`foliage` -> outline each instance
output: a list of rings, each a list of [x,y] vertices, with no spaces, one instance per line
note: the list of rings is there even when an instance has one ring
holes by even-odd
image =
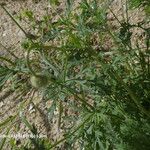
[[[78,6],[74,8],[74,1],[67,0],[66,5],[65,12],[59,16],[58,20],[53,23],[52,16],[45,16],[39,21],[37,21],[32,11],[25,11],[19,17],[19,19],[25,19],[29,21],[32,27],[33,33],[29,33],[20,28],[25,34],[27,39],[21,44],[27,54],[26,58],[18,58],[13,61],[4,57],[0,58],[7,63],[0,66],[0,86],[4,85],[8,78],[18,85],[13,87],[20,88],[19,83],[24,83],[27,91],[31,88],[30,77],[38,78],[40,71],[47,82],[43,87],[41,80],[40,83],[41,87],[36,86],[36,90],[43,93],[43,96],[46,101],[52,100],[53,102],[48,111],[48,115],[51,120],[54,115],[55,108],[59,108],[59,126],[61,126],[61,122],[70,122],[71,126],[66,127],[64,138],[52,144],[51,141],[36,139],[30,139],[33,146],[38,149],[49,149],[56,148],[60,143],[64,143],[64,147],[66,150],[78,148],[88,150],[111,150],[115,149],[122,150],[126,150],[130,149],[137,150],[148,150],[150,146],[149,142],[150,138],[150,74],[150,28],[145,26],[149,20],[135,24],[131,24],[129,18],[122,20],[118,20],[118,18],[109,7],[110,1],[103,2],[94,0],[90,1],[85,0],[81,1]],[[133,45],[132,36],[134,28],[142,29],[145,36],[144,41],[144,48],[138,42]],[[108,11],[111,11],[119,26],[117,30],[112,29],[107,18]],[[131,0],[131,6],[138,7],[142,6],[147,9],[149,6],[149,1]],[[73,109],[76,115],[68,116],[63,116],[63,109]],[[24,117],[23,121],[36,136],[37,132],[33,132],[33,128]],[[57,9],[59,2],[54,0],[50,1]],[[14,77],[19,76],[27,79],[27,82]],[[105,48],[108,42],[112,43],[109,48]],[[25,145],[23,149],[30,149]],[[5,10],[7,9],[2,5]]]

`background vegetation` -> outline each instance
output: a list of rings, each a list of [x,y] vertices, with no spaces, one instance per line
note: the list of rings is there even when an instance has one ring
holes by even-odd
[[[52,16],[45,15],[40,21],[35,18],[33,12],[28,10],[19,15],[20,20],[24,19],[30,22],[33,33],[26,32],[18,23],[3,4],[0,5],[26,35],[26,40],[21,44],[27,56],[20,59],[10,52],[13,58],[8,58],[0,56],[1,61],[0,66],[0,88],[3,89],[9,79],[12,90],[17,90],[23,93],[28,91],[32,88],[37,92],[42,93],[44,101],[52,101],[52,104],[48,111],[49,121],[53,118],[55,109],[59,109],[59,127],[63,121],[70,124],[62,130],[65,130],[64,138],[54,143],[47,139],[32,138],[24,145],[20,148],[17,147],[16,142],[13,138],[9,140],[12,149],[19,150],[29,150],[33,149],[42,150],[56,149],[59,144],[63,143],[63,149],[69,150],[74,149],[97,150],[148,150],[150,146],[150,61],[150,29],[149,25],[150,19],[150,4],[149,0],[136,0],[126,1],[126,5],[123,20],[119,20],[117,15],[109,8],[110,1],[82,0],[77,7],[73,7],[75,2],[71,0],[67,0],[65,10],[63,14],[58,14],[59,18],[56,22],[52,22]],[[0,123],[0,128],[8,128],[6,135],[19,117],[29,128],[33,134],[38,135],[36,128],[27,121],[25,116],[21,115],[22,107],[26,107],[31,102],[23,101],[20,105],[20,109],[16,111],[16,115],[10,117]],[[142,7],[146,14],[144,21],[136,24],[130,23],[130,19],[128,16],[129,9],[136,9]],[[135,28],[141,29],[144,36],[142,45],[138,43],[138,39],[133,44],[132,35]],[[111,13],[117,23],[117,28],[113,29],[107,18],[107,13]],[[50,1],[54,11],[60,3],[57,0]],[[72,113],[68,116],[64,116],[64,109],[71,109]],[[5,137],[0,144],[0,149],[2,149],[6,141]],[[106,48],[107,43],[111,44]]]

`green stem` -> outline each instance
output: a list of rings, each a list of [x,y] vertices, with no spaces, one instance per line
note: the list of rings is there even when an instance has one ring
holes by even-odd
[[[28,39],[30,39],[33,44],[35,43],[29,38],[29,37],[27,33],[21,26],[14,18],[8,11],[4,6],[5,5],[0,5],[8,15],[16,24],[22,31]],[[35,72],[33,70],[30,65],[29,56],[31,50],[29,49],[27,53],[27,65],[29,69],[34,76],[37,76]],[[8,61],[8,60],[7,59],[7,61]],[[9,60],[9,62],[10,62],[10,61]]]
[[[122,24],[115,14],[114,13],[110,7],[109,9],[110,11],[113,15],[120,25],[122,25]]]
[[[18,59],[18,57],[6,47],[1,43],[0,44],[9,54],[11,54],[14,58]]]
[[[88,103],[83,99],[78,96],[75,90],[70,88],[66,86],[63,86],[68,89],[68,91],[74,95],[76,99],[77,99],[87,106],[92,110],[96,110],[95,109],[92,105]]]
[[[31,50],[32,49],[28,49],[27,54],[27,58],[26,59],[28,68],[32,74],[32,75],[37,76],[37,75],[33,70],[30,64],[30,60],[29,57]]]
[[[58,76],[59,72],[57,68],[56,70],[56,65],[55,67],[52,63],[51,65],[51,61],[47,58],[47,55],[46,55],[44,50],[46,49],[42,48],[41,51],[39,51],[45,63],[50,66],[51,69],[54,70],[54,71]]]
[[[126,0],[125,4],[126,2],[125,6],[126,4],[126,9],[125,7],[126,11],[126,15],[127,23],[129,23],[129,19],[128,8],[128,0]]]
[[[63,70],[64,71],[63,78],[63,83],[65,83],[67,72],[68,59],[69,58],[66,58],[64,63]]]
[[[60,99],[58,106],[59,104],[58,109],[59,107],[59,111],[58,124],[58,129],[60,129],[61,124],[61,120],[63,111],[63,107],[62,102]]]
[[[8,15],[20,29],[30,41],[34,44],[34,43],[31,37],[31,34],[28,34],[21,26],[14,18],[8,11],[4,6],[5,5],[0,4],[2,5],[0,5]]]
[[[1,56],[0,55],[0,59],[9,63],[13,66],[15,66],[15,63],[8,59]]]
[[[14,18],[8,11],[5,7],[4,5],[0,5],[8,15],[16,24],[28,38],[28,34],[26,32],[20,25]]]

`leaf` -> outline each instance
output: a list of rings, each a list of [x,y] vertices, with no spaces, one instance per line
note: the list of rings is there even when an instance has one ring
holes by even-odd
[[[150,5],[148,6],[146,6],[145,9],[146,14],[149,15],[150,13]]]
[[[54,112],[56,108],[56,102],[54,100],[53,102],[49,109],[48,110],[48,119],[51,120],[53,118]]]
[[[0,64],[0,90],[2,88],[5,83],[13,74],[13,70],[11,70],[5,66],[1,66]]]
[[[49,0],[50,4],[53,5],[58,6],[60,4],[59,0]]]
[[[2,77],[0,77],[0,89],[4,86],[5,82],[12,76],[12,73],[10,73]]]
[[[10,116],[4,121],[0,123],[0,128],[4,126],[5,126],[5,128],[8,123],[13,121],[16,117],[16,115],[14,116]]]
[[[135,8],[139,7],[142,3],[142,0],[130,0],[130,4],[129,2],[130,6],[130,8]]]
[[[29,10],[26,10],[22,12],[22,16],[25,17],[27,17],[30,21],[34,21],[32,20],[34,19],[33,12]]]
[[[26,116],[21,115],[20,116],[22,120],[29,129],[33,134],[36,134],[36,130],[35,129],[28,121],[25,117]]]
[[[6,134],[4,135],[7,136],[3,138],[0,144],[0,150],[2,150],[4,146],[7,139],[8,133],[9,135],[10,129],[13,127],[10,126],[7,130]]]
[[[58,125],[58,129],[59,129],[61,125],[61,121],[63,110],[63,105],[60,99],[59,106],[59,112]]]

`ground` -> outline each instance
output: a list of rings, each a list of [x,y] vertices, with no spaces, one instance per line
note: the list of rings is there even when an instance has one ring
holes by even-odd
[[[50,125],[48,122],[47,110],[51,104],[51,102],[44,102],[42,99],[41,93],[33,92],[33,89],[27,94],[23,95],[22,93],[17,93],[17,91],[10,91],[8,87],[7,87],[0,92],[0,121],[1,121],[15,113],[19,103],[25,101],[23,100],[29,101],[34,93],[34,97],[33,103],[38,104],[38,109],[34,109],[32,102],[25,110],[25,114],[29,122],[34,123],[40,133],[51,139],[55,141],[63,137],[63,131],[58,129],[57,120],[52,120],[51,123],[56,125],[54,126]],[[21,57],[24,56],[24,49],[20,46],[22,41],[25,39],[25,35],[16,25],[6,13],[3,9],[0,8],[0,55],[8,55],[6,48],[14,52],[17,57]],[[43,15],[47,13],[51,13],[52,9],[50,3],[45,0],[7,0],[6,6],[10,13],[16,17],[20,13],[26,9],[33,11],[36,17],[40,19]],[[110,7],[117,16],[121,19],[122,17],[122,13],[124,10],[125,5],[122,5],[121,0],[114,0]],[[145,15],[141,8],[140,10],[130,11],[129,15],[131,22],[135,23],[139,22],[143,20]],[[12,132],[16,133],[18,132],[21,134],[30,132],[28,129],[19,119],[17,123],[19,130],[15,129],[12,129]],[[143,35],[141,30],[135,30],[133,36],[133,42],[138,36],[142,44]],[[117,23],[116,23],[113,15],[108,11],[108,18],[109,22],[113,24],[114,28],[118,29],[117,28]],[[24,22],[20,22],[20,24],[26,31],[30,32],[30,26]],[[65,4],[64,2],[61,2],[58,11],[62,11]],[[55,115],[57,116],[58,112],[56,110]],[[57,20],[57,15],[53,18]],[[107,49],[110,45],[108,44]]]

